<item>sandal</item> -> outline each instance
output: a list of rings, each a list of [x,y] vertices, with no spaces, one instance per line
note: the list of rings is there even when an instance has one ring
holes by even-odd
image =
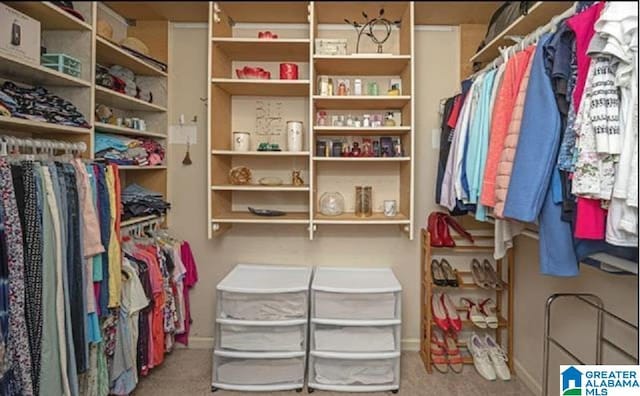
[[[435,331],[431,336],[430,348],[432,365],[436,368],[436,370],[442,373],[448,373],[448,360],[446,354],[444,340],[438,337],[442,337],[441,333],[437,335]]]
[[[482,314],[477,304],[468,298],[460,298],[460,305],[467,309],[467,315],[466,319],[470,321],[479,328],[483,329],[487,329],[487,323],[486,316]]]
[[[458,287],[458,282],[457,278],[456,273],[446,259],[442,259],[440,262],[440,266],[443,271],[446,280],[445,280],[447,285],[453,287]]]
[[[463,360],[459,349],[455,340],[452,336],[447,334],[445,337],[446,346],[447,360],[452,371],[456,373],[461,373],[463,369]]]
[[[438,261],[438,260],[433,259],[431,263],[431,272],[433,283],[438,286],[446,286],[447,284],[447,278],[445,277],[445,273],[442,267]]]
[[[478,307],[480,308],[480,312],[485,315],[486,324],[489,328],[494,329],[498,328],[499,322],[497,315],[497,311],[495,303],[491,298],[486,298],[488,299],[478,301]]]
[[[486,289],[491,288],[488,282],[487,275],[484,270],[482,266],[478,260],[474,258],[471,264],[471,273],[474,283],[479,287]]]

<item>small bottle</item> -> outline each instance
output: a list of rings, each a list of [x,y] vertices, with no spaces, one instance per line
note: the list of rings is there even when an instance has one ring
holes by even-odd
[[[345,126],[345,119],[344,115],[339,115],[338,117],[338,121],[336,126],[340,126],[341,127]]]
[[[354,95],[362,95],[362,80],[360,79],[355,79],[354,82]]]
[[[337,96],[346,96],[347,94],[346,84],[345,83],[341,81],[338,86]]]
[[[370,82],[368,85],[368,90],[367,94],[370,96],[378,96],[379,93],[378,86],[377,82]]]
[[[354,122],[354,127],[356,128],[360,128],[362,126],[361,122],[358,117],[355,117]]]
[[[332,78],[330,78],[328,79],[327,88],[327,96],[333,96],[333,82]]]
[[[364,113],[362,123],[362,127],[367,128],[371,127],[370,116],[371,115],[365,114]]]
[[[349,127],[353,127],[353,119],[351,114],[348,114],[346,120],[346,126]]]
[[[326,126],[327,116],[326,112],[324,111],[319,111],[317,114],[317,125],[320,126]]]

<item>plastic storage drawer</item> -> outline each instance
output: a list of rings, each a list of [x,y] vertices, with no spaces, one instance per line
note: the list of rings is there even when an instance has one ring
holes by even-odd
[[[374,357],[358,358],[335,358],[318,356],[320,353],[312,353],[310,357],[309,386],[313,388],[324,389],[334,389],[339,390],[339,386],[350,387],[355,390],[354,386],[371,387],[384,387],[378,390],[397,388],[399,383],[400,354],[398,353],[380,354],[378,358]]]
[[[246,354],[235,357],[227,355],[223,356],[216,352],[214,358],[214,385],[220,388],[239,389],[239,387],[263,387],[268,386],[274,389],[293,389],[302,387],[304,380],[304,371],[305,365],[304,352],[300,356],[283,358],[267,357],[261,358],[254,355]],[[275,356],[275,354],[264,354],[264,356]]]
[[[253,322],[249,325],[243,324],[247,321],[226,321],[223,319],[218,319],[219,328],[217,336],[219,340],[218,346],[225,350],[248,351],[272,351],[276,352],[287,351],[297,351],[304,352],[306,349],[306,320],[290,321],[289,325],[282,322]]]
[[[390,352],[400,350],[400,340],[401,334],[400,323],[398,320],[396,324],[369,326],[351,326],[333,325],[318,323],[311,323],[311,349],[315,351],[326,352]]]
[[[260,294],[238,293],[224,291],[220,293],[221,300],[220,302],[221,306],[220,317],[244,320],[258,320],[271,321],[307,318],[307,292],[276,293]]]
[[[375,320],[392,319],[396,318],[396,307],[397,303],[395,293],[334,293],[319,291],[314,291],[314,296],[315,318],[338,319]]]

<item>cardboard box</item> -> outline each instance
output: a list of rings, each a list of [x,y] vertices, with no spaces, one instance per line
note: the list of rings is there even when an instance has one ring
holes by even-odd
[[[6,56],[14,57],[34,64],[40,64],[41,30],[40,22],[0,2],[0,35],[0,53]]]

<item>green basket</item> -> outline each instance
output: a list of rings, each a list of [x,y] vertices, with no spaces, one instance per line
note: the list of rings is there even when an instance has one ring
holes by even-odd
[[[41,56],[41,60],[42,66],[53,69],[58,71],[75,77],[79,77],[81,73],[81,65],[82,65],[80,61],[68,55],[64,54],[45,54]]]

